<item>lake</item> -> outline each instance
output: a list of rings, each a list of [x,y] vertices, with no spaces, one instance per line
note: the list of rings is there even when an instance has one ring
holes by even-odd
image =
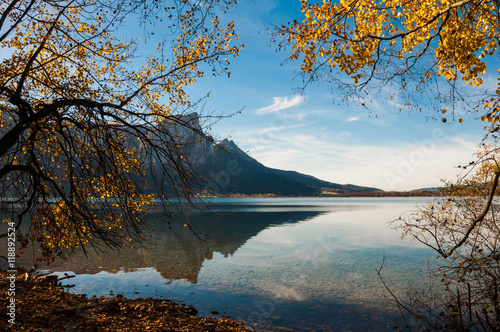
[[[97,255],[91,253],[88,258],[76,257],[70,262],[56,262],[49,268],[59,274],[75,273],[76,277],[65,281],[75,285],[70,292],[109,297],[120,293],[129,298],[145,297],[168,298],[181,303],[192,304],[202,316],[229,316],[258,331],[393,331],[395,326],[402,326],[397,310],[376,273],[385,258],[385,265],[382,274],[392,290],[401,295],[410,283],[421,288],[425,287],[425,279],[418,275],[427,268],[426,261],[432,256],[432,252],[418,243],[401,239],[399,233],[388,224],[405,212],[425,203],[430,198],[246,198],[232,199],[213,199],[212,211],[219,216],[192,210],[188,215],[195,234],[186,227],[181,219],[170,219],[171,230],[159,215],[148,215],[148,222],[155,224],[158,232],[153,238],[154,246]]]

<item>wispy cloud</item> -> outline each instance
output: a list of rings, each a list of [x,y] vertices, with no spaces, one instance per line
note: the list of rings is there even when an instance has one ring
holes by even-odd
[[[301,96],[295,96],[290,99],[287,97],[274,97],[274,102],[272,105],[262,108],[259,109],[255,112],[258,114],[262,114],[275,112],[289,108],[297,105],[303,102],[304,98]]]
[[[346,121],[351,122],[355,121],[359,121],[360,117],[358,116],[352,116],[354,117],[350,117],[346,119]]]
[[[350,183],[359,185],[372,186],[387,190],[407,190],[440,185],[440,178],[453,180],[459,171],[456,166],[464,163],[475,150],[475,145],[468,140],[461,138],[446,136],[434,139],[428,138],[411,142],[404,141],[381,145],[368,143],[354,144],[328,136],[317,135],[313,133],[301,134],[296,130],[275,132],[268,140],[262,140],[257,144],[245,145],[250,146],[250,155],[268,167],[290,170],[294,170],[315,176],[321,179],[343,184]]]

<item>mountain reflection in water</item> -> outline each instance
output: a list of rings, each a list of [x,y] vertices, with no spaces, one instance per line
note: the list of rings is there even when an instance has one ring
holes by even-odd
[[[76,256],[69,261],[57,261],[49,266],[38,266],[58,273],[73,272],[78,275],[68,282],[77,285],[71,291],[100,296],[120,293],[127,297],[159,297],[194,305],[202,316],[211,315],[212,310],[228,314],[257,330],[272,331],[350,331],[387,330],[388,325],[399,319],[397,308],[387,301],[387,294],[376,273],[385,257],[384,275],[396,291],[404,291],[410,283],[420,287],[427,287],[425,281],[418,278],[418,270],[426,268],[425,261],[433,254],[418,243],[401,240],[400,234],[389,227],[388,222],[429,199],[369,198],[276,198],[272,199],[221,199],[215,201],[211,212],[193,211],[187,215],[194,233],[185,224],[182,218],[166,218],[160,214],[149,214],[146,221],[157,230],[151,240],[155,244],[130,250],[108,251],[99,255],[89,250],[88,257]],[[32,253],[26,252],[17,264],[31,266]]]
[[[165,222],[162,214],[150,214],[146,217],[148,224],[152,225],[156,232],[151,239],[151,243],[134,249],[106,250],[98,255],[90,248],[87,258],[81,254],[74,257],[67,261],[59,260],[48,266],[42,264],[38,268],[59,271],[71,271],[77,274],[94,274],[104,271],[115,273],[119,271],[129,272],[141,268],[154,267],[166,280],[186,280],[193,284],[197,284],[199,273],[205,260],[211,260],[216,252],[221,254],[225,257],[232,255],[251,238],[270,226],[277,226],[285,224],[291,224],[308,220],[326,212],[314,211],[276,212],[234,212],[215,215],[198,211],[188,216],[192,230],[184,226],[185,220],[179,217],[167,219],[170,223]],[[28,247],[19,264],[31,265],[26,259],[33,256]]]

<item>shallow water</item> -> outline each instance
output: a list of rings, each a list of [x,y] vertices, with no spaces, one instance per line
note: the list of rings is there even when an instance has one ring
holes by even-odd
[[[155,247],[109,253],[100,256],[92,255],[87,259],[75,257],[72,262],[57,262],[49,268],[59,273],[77,273],[76,277],[68,280],[74,287],[71,292],[102,296],[121,294],[130,298],[151,296],[170,299],[195,306],[202,316],[210,316],[213,310],[230,316],[257,330],[296,331],[340,331],[393,330],[395,325],[401,326],[399,316],[376,272],[385,258],[385,266],[381,273],[395,292],[400,293],[411,283],[420,288],[425,287],[424,279],[419,278],[419,271],[426,269],[426,261],[433,253],[417,243],[400,239],[400,234],[391,228],[389,223],[403,213],[425,203],[429,198],[272,198],[268,199],[214,199],[212,210],[220,216],[216,218],[194,210],[188,215],[197,237],[184,226],[183,220],[171,220],[172,230],[156,216],[149,216],[149,222],[157,224],[159,234],[154,237]]]

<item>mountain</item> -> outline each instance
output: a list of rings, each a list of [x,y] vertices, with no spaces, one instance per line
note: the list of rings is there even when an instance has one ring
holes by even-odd
[[[182,131],[181,139],[187,148],[186,152],[196,172],[209,182],[207,186],[210,192],[221,195],[238,194],[250,195],[263,194],[274,194],[278,196],[312,196],[327,192],[331,194],[338,193],[356,193],[380,191],[380,189],[347,184],[339,184],[321,180],[312,176],[293,171],[288,171],[270,168],[265,166],[244,152],[231,140],[224,141],[218,146],[214,145],[210,140],[197,136],[196,132],[202,130],[198,114],[193,113],[185,116],[184,121],[188,123],[192,129],[175,129],[177,135]]]

